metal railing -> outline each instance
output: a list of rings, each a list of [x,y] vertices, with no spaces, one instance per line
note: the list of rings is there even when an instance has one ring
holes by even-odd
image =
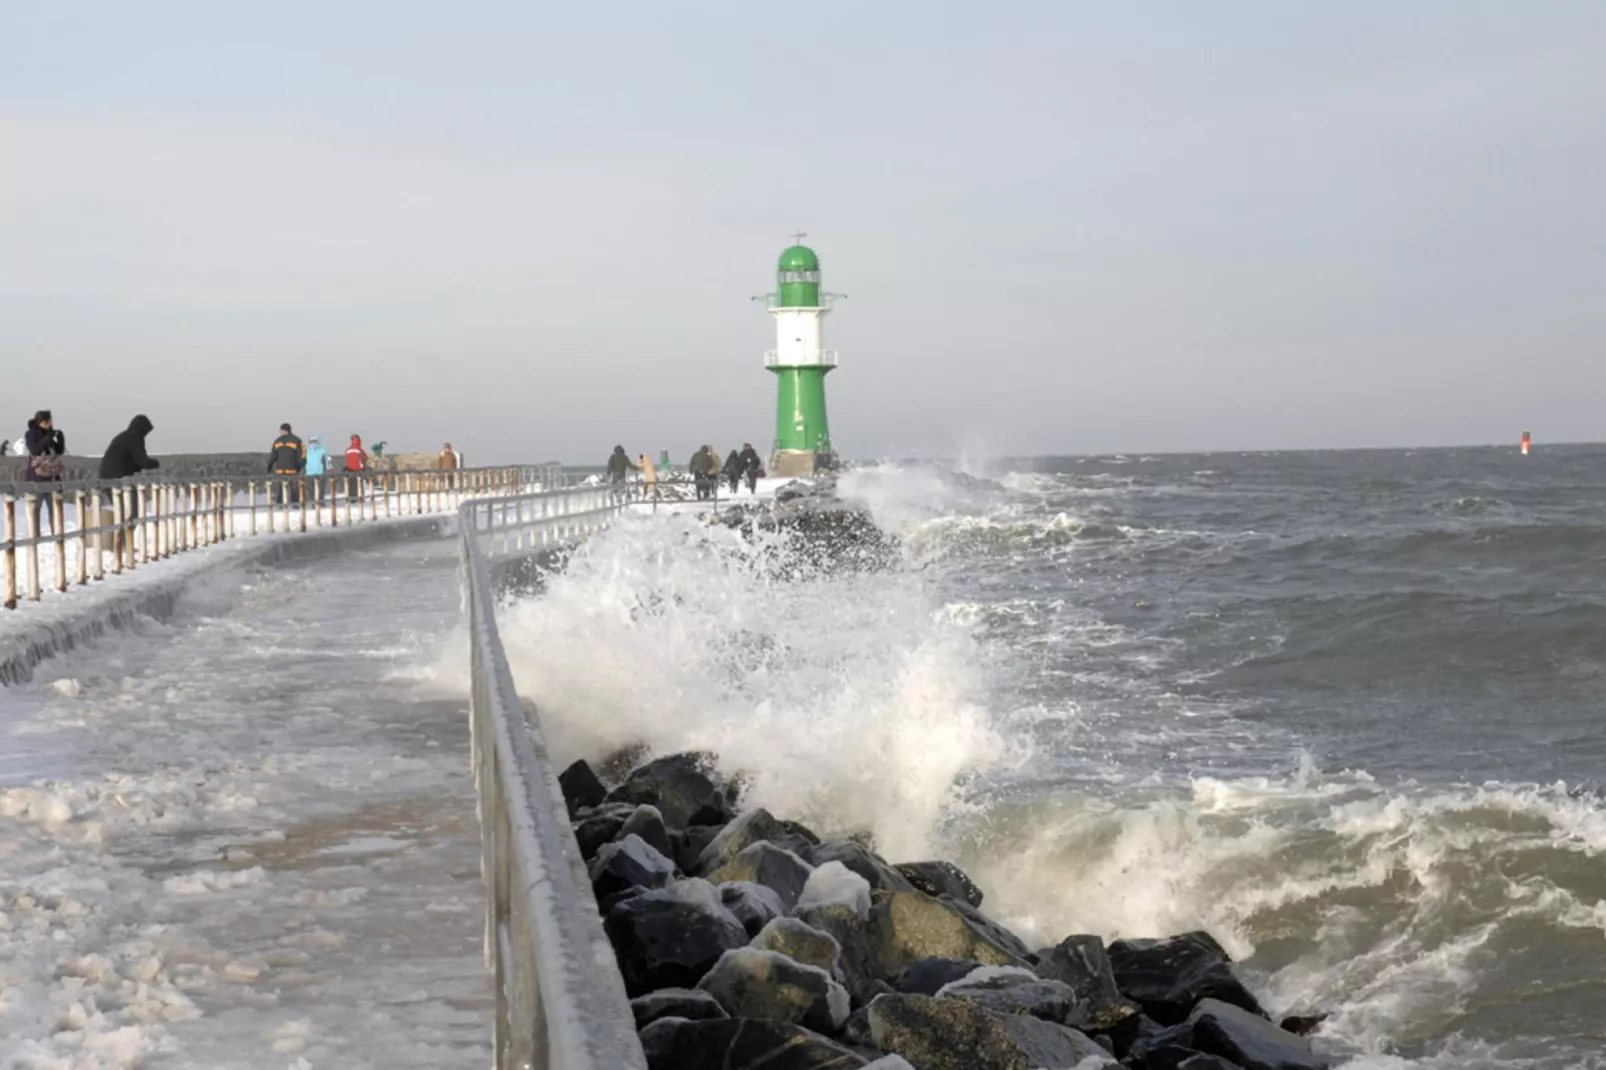
[[[497,593],[491,578],[492,557],[557,547],[607,526],[634,496],[628,489],[604,486],[466,502],[459,512],[464,608],[471,639],[471,748],[482,837],[482,871],[487,891],[485,949],[495,994],[494,1067],[505,1070],[647,1070],[627,996],[599,916],[584,864],[567,820],[567,809],[536,713],[526,714],[512,680],[495,616]]]
[[[266,476],[259,478],[136,478],[116,481],[28,482],[0,486],[0,606],[16,610],[20,599],[39,602],[47,585],[41,569],[41,548],[52,549],[48,588],[61,593],[192,550],[243,535],[298,533],[395,517],[449,513],[469,498],[514,493],[533,487],[562,487],[562,470],[550,465],[407,472],[333,473],[321,476]],[[69,505],[74,522],[72,530],[67,525]]]

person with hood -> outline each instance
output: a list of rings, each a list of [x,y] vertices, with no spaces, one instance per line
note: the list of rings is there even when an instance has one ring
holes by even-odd
[[[308,476],[319,477],[323,476],[327,470],[327,452],[321,443],[321,438],[313,435],[308,441],[305,459],[305,471]]]
[[[763,469],[763,462],[750,442],[744,444],[741,456],[744,474],[749,492],[756,495],[756,483]]]
[[[159,462],[147,454],[146,439],[154,426],[147,416],[139,414],[131,420],[128,428],[114,436],[102,455],[98,475],[101,480],[121,480],[137,475],[142,472],[159,468]],[[124,518],[125,530],[131,527],[138,514],[138,495],[128,495],[128,512]],[[110,487],[101,492],[105,508],[114,509],[115,493]],[[124,531],[118,531],[114,537],[112,551],[119,555],[123,552]],[[110,524],[110,520],[103,519],[102,525]]]
[[[53,427],[52,413],[48,410],[39,410],[29,424],[23,441],[29,457],[26,474],[29,483],[61,483],[63,476],[63,457],[66,451],[63,433]],[[40,515],[46,502],[52,498],[52,492],[38,490],[32,506],[33,530],[42,534],[44,529],[40,525]],[[54,508],[44,513],[45,517],[51,519],[51,529],[54,534]]]
[[[616,445],[607,462],[607,471],[610,481],[616,485],[620,485],[626,482],[630,470],[634,467],[621,445]]]
[[[728,454],[721,471],[730,488],[730,493],[734,497],[737,492],[743,473],[744,464],[738,451],[734,449]]]
[[[132,419],[127,429],[114,436],[103,453],[98,472],[99,479],[114,480],[128,478],[144,471],[158,469],[159,462],[147,454],[146,438],[153,430],[153,424],[147,416],[140,414]]]
[[[286,502],[299,503],[299,482],[292,478],[301,474],[305,466],[306,449],[301,439],[294,435],[290,424],[286,422],[280,425],[280,435],[273,441],[268,462],[268,471],[281,478],[275,489],[275,500],[280,503]]]
[[[709,495],[709,483],[716,478],[717,460],[710,454],[708,445],[702,445],[693,455],[688,466],[689,472],[693,476],[696,500],[705,500]]]
[[[345,470],[349,476],[367,471],[369,462],[369,455],[363,446],[359,435],[353,434],[345,453]],[[348,497],[357,497],[360,493],[360,482],[354,478],[348,478]]]
[[[437,467],[442,470],[454,470],[460,468],[460,461],[450,442],[446,442],[438,459]]]

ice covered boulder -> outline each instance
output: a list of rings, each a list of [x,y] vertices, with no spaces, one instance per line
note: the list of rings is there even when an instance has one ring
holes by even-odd
[[[794,854],[765,841],[760,841],[743,849],[733,858],[704,875],[710,882],[719,883],[748,881],[763,885],[777,893],[785,910],[789,912],[795,907],[813,868]]]
[[[814,845],[804,852],[804,857],[817,868],[832,862],[838,862],[865,879],[873,891],[914,891],[914,886],[897,869],[860,843],[850,840],[833,840]]]
[[[638,1033],[649,1070],[849,1070],[860,1070],[867,1061],[855,1052],[801,1026],[777,1020],[733,1019],[692,1021],[665,1017],[648,1025]]]
[[[782,954],[800,963],[821,969],[835,977],[840,969],[841,947],[835,937],[796,918],[783,917],[769,921],[750,943],[752,947]]]
[[[867,880],[839,862],[832,861],[821,864],[809,875],[796,904],[796,911],[805,911],[820,907],[840,905],[867,919],[871,905],[871,887]]]
[[[602,846],[616,839],[624,825],[636,808],[629,804],[604,804],[578,816],[574,825],[574,834],[583,858],[592,860]]]
[[[777,952],[747,947],[726,952],[698,984],[698,988],[711,994],[733,1018],[756,1018],[790,1022],[829,1035],[839,1030],[851,1010],[848,992],[834,981],[826,971],[797,962]]]
[[[701,853],[694,871],[702,875],[717,870],[735,859],[742,850],[760,841],[774,841],[786,835],[784,828],[766,809],[757,808],[737,817],[722,828]]]
[[[743,926],[750,937],[757,935],[771,921],[784,915],[785,911],[777,893],[763,885],[744,881],[718,885],[722,902]]]
[[[629,995],[638,996],[663,987],[693,988],[724,952],[746,945],[747,931],[723,905],[714,886],[700,879],[686,879],[661,890],[642,893],[613,906],[604,919],[604,929],[612,945]]]
[[[600,848],[590,868],[593,891],[598,900],[635,888],[660,889],[668,886],[678,876],[673,862],[636,835],[629,835],[619,841],[607,844]]]
[[[680,1018],[690,1020],[708,1020],[728,1017],[725,1011],[709,993],[696,989],[670,988],[656,991],[632,999],[630,1004],[638,1030],[662,1018]]]
[[[999,1014],[1014,1015],[1027,1015],[1063,1025],[1076,1003],[1076,995],[1069,986],[1061,982],[1042,979],[1030,971],[1017,967],[981,967],[961,979],[948,983],[937,992],[938,998],[963,1000]]]
[[[661,854],[672,860],[675,856],[675,849],[661,813],[655,806],[644,804],[636,808],[620,829],[617,838],[621,840],[630,835],[638,836]]]
[[[1077,1031],[1030,1016],[996,1014],[967,1001],[903,994],[878,996],[867,1008],[868,1025],[877,1048],[903,1057],[922,1070],[1089,1070],[1117,1065],[1099,1044]]]

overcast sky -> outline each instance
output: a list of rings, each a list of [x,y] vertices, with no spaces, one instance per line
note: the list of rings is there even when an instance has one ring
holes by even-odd
[[[827,288],[850,295],[826,323],[842,365],[827,381],[834,439],[849,455],[1135,451],[1511,441],[1525,427],[1540,441],[1606,439],[1606,3],[1596,0],[1261,2],[718,3],[106,2],[6,1],[0,15],[0,437],[14,437],[36,407],[53,407],[73,446],[93,452],[137,410],[153,417],[156,450],[265,448],[281,419],[334,440],[355,430],[400,450],[453,442],[474,460],[601,460],[616,441],[635,451],[771,441],[775,384],[761,362],[774,326],[749,297],[773,289],[774,259],[798,227],[821,253]]]

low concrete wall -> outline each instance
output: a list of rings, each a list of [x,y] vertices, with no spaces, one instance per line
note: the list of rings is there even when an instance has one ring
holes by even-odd
[[[336,529],[300,535],[271,536],[246,544],[240,552],[221,554],[216,562],[174,576],[172,582],[152,583],[96,603],[82,614],[28,628],[8,639],[0,639],[0,687],[29,680],[35,667],[48,658],[67,652],[116,630],[125,630],[136,617],[166,618],[171,615],[188,586],[200,578],[235,568],[256,564],[270,564],[330,556],[336,553],[414,539],[448,537],[456,532],[457,516],[448,514]]]

